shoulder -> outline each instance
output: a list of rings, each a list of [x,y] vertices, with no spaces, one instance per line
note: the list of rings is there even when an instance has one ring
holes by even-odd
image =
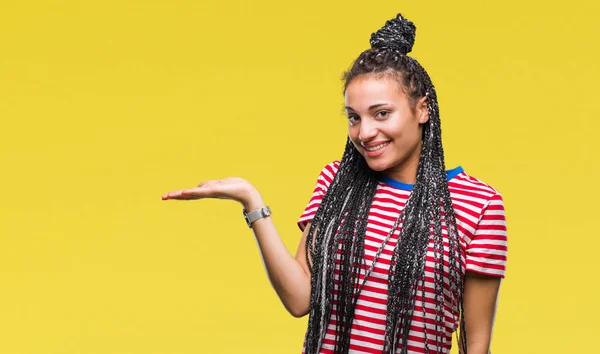
[[[323,167],[320,173],[319,177],[320,181],[321,179],[325,181],[328,186],[333,180],[333,179],[337,173],[338,170],[341,162],[338,160],[334,160]]]
[[[479,213],[482,213],[490,204],[502,206],[503,204],[503,198],[499,191],[494,187],[478,178],[471,175],[464,171],[462,171],[449,181],[448,184],[453,202],[461,205]]]

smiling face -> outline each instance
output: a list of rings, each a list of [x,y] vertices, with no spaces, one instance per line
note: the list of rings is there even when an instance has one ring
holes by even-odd
[[[349,136],[355,147],[365,159],[368,165],[372,170],[381,172],[386,176],[405,183],[414,183],[421,151],[423,125],[428,119],[426,96],[414,101],[410,100],[401,88],[399,82],[391,76],[371,75],[362,75],[352,79],[345,92],[345,103],[349,124]]]

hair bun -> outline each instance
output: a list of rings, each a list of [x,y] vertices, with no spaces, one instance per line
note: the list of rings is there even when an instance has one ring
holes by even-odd
[[[405,55],[411,51],[414,44],[416,33],[416,28],[414,24],[399,13],[394,19],[388,20],[384,26],[378,31],[371,35],[370,43],[372,48],[389,48],[397,50],[402,54]]]

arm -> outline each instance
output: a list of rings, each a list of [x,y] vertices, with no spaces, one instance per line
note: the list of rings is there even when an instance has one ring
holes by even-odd
[[[301,317],[307,314],[309,310],[311,286],[311,279],[305,256],[305,242],[309,227],[305,228],[296,257],[292,256],[283,243],[277,231],[271,218],[267,217],[255,221],[252,226],[267,274],[272,285],[286,309],[295,317]],[[228,178],[223,180],[202,182],[197,188],[173,191],[163,195],[162,200],[174,199],[179,200],[201,199],[206,198],[231,199],[240,202],[246,210],[253,211],[261,208],[265,205],[258,191],[248,182],[240,178]]]
[[[466,270],[464,286],[464,314],[467,350],[467,354],[488,354],[490,345],[497,300],[501,280],[504,276],[506,268],[507,244],[506,223],[503,198],[496,192],[483,207],[477,227],[467,248],[466,261]],[[463,348],[459,345],[460,353],[463,353]],[[462,338],[458,341],[462,346]]]
[[[306,237],[311,225],[305,228],[295,257],[292,257],[279,236],[271,218],[263,218],[254,222],[252,226],[269,280],[288,312],[295,317],[305,316],[309,311],[311,287],[311,278],[309,269],[306,262],[305,247]],[[257,195],[248,205],[245,209],[250,211],[258,209],[265,205]]]
[[[485,275],[471,271],[467,271],[465,276],[464,293],[464,309],[467,345],[467,354],[488,354],[490,345],[496,306],[501,279],[500,277]],[[463,331],[461,328],[461,337],[459,340],[459,353],[464,353],[462,345],[462,337]]]

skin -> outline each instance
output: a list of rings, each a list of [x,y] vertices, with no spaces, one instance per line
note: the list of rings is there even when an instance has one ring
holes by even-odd
[[[349,125],[348,134],[355,147],[365,158],[370,168],[400,182],[414,184],[422,145],[422,126],[429,120],[426,97],[411,101],[393,79],[370,76],[362,76],[354,79],[348,86],[344,96]],[[291,255],[281,240],[271,218],[258,219],[252,226],[267,274],[284,307],[295,317],[305,316],[309,311],[311,285],[309,268],[306,262],[305,243],[310,224],[304,230],[295,256]],[[497,297],[501,278],[488,276],[467,271],[465,277],[464,305],[467,336],[467,349],[469,354],[487,354],[489,349]],[[245,210],[253,211],[266,206],[259,192],[247,181],[241,178],[231,178],[201,182],[196,188],[172,191],[162,196],[163,200],[180,200],[214,198],[234,200],[242,204]],[[382,143],[389,144],[376,156],[371,156],[366,149]]]
[[[292,256],[282,241],[270,216],[256,221],[251,225],[253,230],[269,280],[285,308],[293,317],[302,317],[309,313],[311,282],[310,273],[305,257],[304,245],[309,228],[307,225],[303,233],[296,257]],[[234,200],[240,202],[245,210],[251,211],[263,208],[265,204],[259,192],[247,181],[241,178],[232,177],[219,180],[213,180],[202,182],[195,188],[172,191],[162,196],[162,200],[183,200],[213,198]]]
[[[421,137],[424,123],[428,122],[427,104],[425,96],[418,100],[413,104],[402,91],[397,82],[391,79],[371,76],[361,76],[356,78],[349,84],[345,93],[345,107],[349,124],[349,136],[356,149],[360,152],[372,170],[381,172],[388,177],[404,183],[414,184],[422,145]],[[381,155],[373,157],[366,152],[368,148],[382,143],[389,143]]]
[[[469,271],[467,271],[465,277],[464,303],[465,317],[465,322],[467,337],[467,350],[468,354],[488,354],[489,350],[497,300],[501,279],[498,277],[493,277]],[[459,346],[459,353],[464,353],[463,347]]]

